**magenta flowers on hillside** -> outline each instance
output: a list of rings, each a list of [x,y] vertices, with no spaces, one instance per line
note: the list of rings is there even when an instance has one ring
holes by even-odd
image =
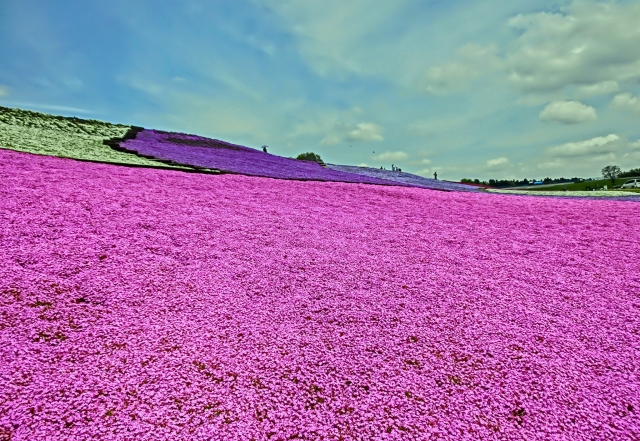
[[[196,136],[177,133],[170,133],[152,130],[143,130],[134,139],[122,144],[126,149],[161,159],[170,160],[183,164],[216,169],[227,172],[247,175],[285,179],[312,180],[375,184],[382,185],[405,185],[394,182],[321,167],[317,163],[286,158],[266,153],[250,148],[221,141]]]
[[[85,163],[0,150],[0,440],[256,440],[595,439],[628,440],[640,438],[640,267],[636,204],[613,201],[575,200],[432,191],[417,188],[267,179],[234,175],[203,175]]]

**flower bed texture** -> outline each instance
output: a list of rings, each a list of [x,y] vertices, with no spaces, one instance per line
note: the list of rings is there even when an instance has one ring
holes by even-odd
[[[95,164],[1,150],[0,163],[0,440],[254,440],[596,439],[627,440],[640,439],[640,261],[636,257],[640,244],[636,205],[618,201],[542,198],[481,193],[435,192],[417,188],[267,179],[229,174],[213,176]]]
[[[179,163],[219,170],[226,172],[255,176],[285,179],[331,181],[357,183],[365,183],[383,185],[406,185],[403,184],[342,171],[325,168],[314,162],[297,160],[270,154],[254,149],[217,140],[191,135],[150,130],[143,130],[133,139],[121,144],[126,149],[161,159],[175,161]]]
[[[113,124],[92,120],[85,120],[56,116],[30,111],[0,107],[0,148],[32,153],[92,161],[161,167],[166,167],[157,162],[130,154],[116,151],[103,144],[103,140],[118,137],[124,136],[130,127],[125,125]]]
[[[482,191],[482,188],[464,184],[427,178],[409,173],[366,167],[353,166],[343,165],[327,164],[327,168],[377,178],[424,188],[443,190],[464,191]]]

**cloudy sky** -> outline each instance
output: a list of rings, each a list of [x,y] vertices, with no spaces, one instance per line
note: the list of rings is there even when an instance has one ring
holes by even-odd
[[[326,162],[389,167],[393,163],[408,171],[429,176],[436,170],[442,179],[598,176],[603,165],[616,164],[624,169],[640,167],[640,1],[454,0],[255,0],[204,1],[146,0],[1,0],[0,11],[0,105],[199,134],[255,147],[267,144],[270,152],[289,157],[308,150],[319,153]]]

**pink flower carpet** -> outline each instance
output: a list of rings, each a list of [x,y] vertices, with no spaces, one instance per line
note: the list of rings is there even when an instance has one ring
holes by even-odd
[[[198,175],[150,169],[134,169],[0,150],[0,440],[376,440],[481,439],[636,440],[640,438],[640,237],[637,204],[602,200],[576,200],[433,191],[419,188],[269,179],[236,175]]]

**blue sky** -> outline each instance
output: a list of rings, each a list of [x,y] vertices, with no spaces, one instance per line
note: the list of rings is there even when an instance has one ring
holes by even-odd
[[[320,154],[326,162],[389,167],[393,162],[404,170],[428,176],[436,170],[443,179],[596,176],[604,165],[617,164],[624,169],[640,167],[640,2],[636,1],[456,0],[329,0],[139,1],[45,0],[2,0],[0,8],[0,105],[199,134],[255,147],[268,144],[270,152],[288,157],[309,150]]]

